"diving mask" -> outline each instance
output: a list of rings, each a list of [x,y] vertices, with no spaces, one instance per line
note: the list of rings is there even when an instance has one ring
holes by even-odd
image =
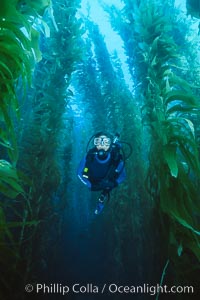
[[[111,144],[111,139],[107,137],[96,137],[98,138],[94,138],[94,145],[97,146],[110,146]]]

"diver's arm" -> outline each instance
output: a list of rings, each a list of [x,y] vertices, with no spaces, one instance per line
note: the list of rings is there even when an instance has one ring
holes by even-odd
[[[87,185],[88,188],[91,188],[91,183],[87,177],[85,177],[87,176],[83,174],[84,172],[84,170],[86,162],[86,157],[84,157],[81,161],[78,167],[77,174],[78,178],[80,179],[83,184]]]
[[[116,179],[117,184],[119,184],[123,182],[126,178],[126,174],[124,166],[124,162],[121,160],[118,165],[116,169],[116,172],[119,173],[118,177]]]

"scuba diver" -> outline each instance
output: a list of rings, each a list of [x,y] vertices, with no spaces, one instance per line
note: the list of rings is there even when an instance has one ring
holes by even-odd
[[[80,163],[78,169],[78,176],[81,181],[92,191],[102,191],[98,200],[97,205],[95,210],[95,214],[100,214],[104,208],[105,200],[109,201],[110,195],[111,190],[116,187],[125,180],[126,176],[125,167],[125,160],[124,153],[122,149],[122,143],[126,142],[119,142],[119,133],[114,137],[107,133],[103,132],[99,132],[92,136],[89,141],[87,145],[86,151],[87,153]],[[94,147],[88,151],[88,148],[93,138]],[[129,157],[132,151],[131,146],[128,144],[131,150],[129,155],[126,159]]]

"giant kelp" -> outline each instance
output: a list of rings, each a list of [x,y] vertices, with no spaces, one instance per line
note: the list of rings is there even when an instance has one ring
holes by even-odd
[[[20,119],[20,112],[19,105],[16,93],[16,87],[19,82],[22,82],[22,90],[25,94],[27,84],[30,85],[32,72],[35,62],[35,57],[38,57],[38,40],[39,34],[33,27],[36,18],[41,18],[40,14],[41,8],[44,9],[48,5],[48,1],[35,4],[24,1],[14,1],[10,3],[6,1],[2,1],[1,5],[0,20],[0,41],[1,45],[0,49],[1,53],[0,71],[1,91],[1,100],[0,113],[1,117],[0,142],[1,147],[4,152],[6,157],[4,157],[10,161],[1,160],[0,191],[8,197],[14,198],[23,191],[19,184],[19,175],[15,169],[18,158],[18,150],[14,126],[14,122],[17,116],[18,122]],[[37,35],[37,39],[32,37]]]
[[[39,3],[35,9],[30,1],[1,1],[0,22],[0,54],[1,58],[0,65],[1,98],[0,111],[0,122],[1,126],[0,133],[0,145],[2,158],[0,162],[0,192],[4,195],[1,195],[2,200],[0,210],[0,218],[1,242],[0,246],[1,256],[1,269],[2,271],[0,280],[1,288],[0,294],[3,299],[10,298],[10,291],[13,292],[12,288],[15,284],[16,278],[20,278],[20,270],[18,270],[18,264],[21,259],[20,254],[20,248],[24,240],[24,231],[30,226],[37,226],[37,221],[27,220],[27,216],[25,196],[25,192],[22,187],[22,183],[26,177],[16,169],[18,158],[18,150],[17,139],[15,129],[15,124],[20,121],[20,109],[16,89],[19,83],[22,87],[21,92],[25,95],[27,85],[31,83],[32,70],[36,62],[34,56],[37,56],[38,48],[38,39],[32,40],[33,33],[37,31],[32,27],[36,18],[41,18],[41,8],[44,8],[44,3]],[[21,209],[19,213],[16,208],[16,201],[10,200],[16,198],[20,194],[23,196],[21,204]],[[28,11],[23,10],[25,5]]]
[[[52,197],[59,183],[60,171],[59,159],[62,155],[58,140],[61,136],[64,125],[62,116],[65,110],[66,99],[67,95],[66,89],[69,84],[70,76],[73,69],[73,62],[80,57],[74,36],[78,37],[79,27],[72,15],[76,13],[78,1],[74,1],[74,6],[70,1],[63,10],[62,2],[55,5],[55,10],[62,12],[67,24],[56,22],[51,10],[51,16],[47,15],[46,24],[39,16],[44,13],[49,1],[14,1],[9,4],[6,0],[1,12],[3,17],[2,22],[5,28],[1,28],[3,59],[1,66],[3,99],[2,104],[2,122],[5,121],[1,130],[2,145],[8,149],[8,153],[11,163],[1,159],[1,172],[0,172],[8,190],[0,190],[8,197],[19,197],[11,203],[9,199],[5,198],[0,210],[1,248],[1,295],[2,299],[18,298],[22,299],[26,280],[33,277],[40,264],[46,264],[42,260],[49,238],[47,231],[49,220],[56,222],[58,214],[58,210],[64,208],[64,203],[59,203],[55,209]],[[12,106],[19,119],[20,113],[16,90],[17,85],[21,100],[20,105],[24,104],[26,95],[29,103],[24,105],[23,116],[20,120],[23,126],[23,130],[18,126],[11,110]],[[51,44],[41,45],[44,52],[43,61],[39,47],[39,34],[36,29],[41,30],[43,41],[45,40],[45,32],[49,35],[48,22],[51,28],[52,34]],[[38,81],[34,79],[32,83],[32,90],[28,89],[27,84],[30,80],[35,64],[35,59],[40,62],[35,71]],[[23,190],[18,182],[18,174],[24,185],[23,196],[18,195]],[[20,164],[20,168],[23,172],[16,171],[15,167],[17,160]],[[20,143],[20,152],[16,145],[17,138]],[[12,148],[7,141],[12,136]],[[55,50],[51,56],[48,46]],[[18,134],[15,133],[14,126],[19,129]],[[12,295],[15,289],[15,296]],[[31,106],[31,110],[26,114]],[[56,157],[59,152],[60,156]]]
[[[26,17],[17,9],[15,4],[8,3],[7,1],[3,1],[2,4],[0,16],[0,26],[1,30],[0,33],[1,41],[0,51],[1,57],[0,67],[1,95],[1,129],[0,133],[1,143],[1,147],[5,147],[7,151],[10,160],[12,161],[13,167],[16,165],[18,154],[13,124],[13,114],[19,118],[19,108],[15,88],[20,76],[24,82],[24,86],[28,80],[30,83],[31,70],[31,66],[34,60],[32,50],[31,52],[32,44],[28,36],[27,36],[22,32],[21,27],[24,27],[29,34],[31,27]],[[7,177],[1,175],[1,192],[12,195],[9,192],[6,183],[9,187],[9,190],[13,189],[13,198],[20,192],[13,184],[18,181],[17,174],[14,178],[12,175],[11,165],[10,167],[10,174],[13,181],[6,180]],[[3,173],[4,165],[5,165],[2,160],[1,168]],[[6,163],[7,173],[9,172],[8,167],[9,162]],[[24,49],[26,49],[26,54],[24,50]]]
[[[173,37],[173,26],[178,26],[175,20],[171,21],[171,16],[175,17],[175,13],[167,0],[165,6],[158,1],[141,1],[130,10],[131,1],[124,1],[125,5],[123,11],[124,13],[121,17],[115,9],[114,14],[118,14],[118,29],[124,39],[127,53],[130,57],[128,61],[132,61],[130,67],[133,71],[134,79],[137,87],[136,94],[142,94],[141,102],[142,106],[143,124],[148,125],[151,138],[149,153],[149,166],[147,178],[147,188],[161,213],[161,218],[168,218],[161,222],[164,226],[163,238],[168,241],[169,251],[165,254],[174,262],[179,279],[184,269],[179,270],[181,260],[187,262],[183,268],[188,268],[187,252],[193,253],[199,261],[199,220],[198,185],[200,172],[200,168],[198,151],[193,120],[199,112],[199,101],[198,94],[192,82],[188,82],[182,69],[186,68],[176,41]]]
[[[67,113],[66,108],[70,95],[73,93],[68,89],[72,72],[74,70],[75,64],[81,57],[81,51],[78,46],[78,40],[81,33],[80,26],[80,22],[74,17],[80,1],[68,2],[64,7],[61,1],[57,1],[53,6],[55,18],[53,24],[47,15],[46,20],[51,30],[51,39],[43,39],[40,46],[43,50],[43,58],[38,64],[34,74],[33,89],[29,91],[29,98],[31,102],[31,111],[24,130],[20,162],[23,167],[25,173],[28,174],[31,184],[27,189],[28,198],[27,200],[30,206],[29,214],[40,222],[36,229],[28,234],[33,234],[32,239],[26,243],[25,249],[23,253],[26,266],[32,266],[26,269],[26,277],[31,280],[35,276],[41,275],[42,269],[41,262],[49,268],[49,259],[46,254],[46,250],[52,242],[53,238],[58,239],[59,231],[62,221],[62,212],[67,204],[66,197],[68,189],[67,182],[67,174],[70,162],[71,153],[71,149],[69,144],[71,127],[70,117],[66,118]],[[67,149],[68,153],[66,153],[67,159],[63,159],[63,152]],[[60,15],[65,22],[60,22]],[[54,263],[52,259],[50,263]]]

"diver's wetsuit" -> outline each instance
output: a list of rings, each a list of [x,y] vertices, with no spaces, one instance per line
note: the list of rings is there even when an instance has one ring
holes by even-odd
[[[87,187],[93,191],[97,191],[107,189],[111,190],[119,184],[123,182],[126,176],[124,165],[121,155],[117,161],[113,159],[112,151],[107,154],[104,158],[99,156],[96,148],[92,148],[89,152],[81,161],[78,168],[78,177]]]

